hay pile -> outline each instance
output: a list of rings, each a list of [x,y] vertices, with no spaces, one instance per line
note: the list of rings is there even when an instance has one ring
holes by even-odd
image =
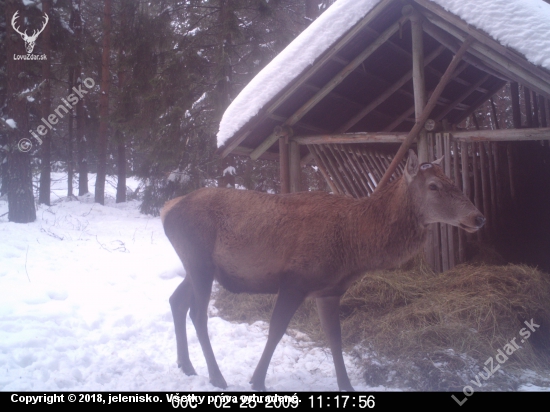
[[[418,264],[410,270],[381,271],[370,273],[354,284],[343,297],[341,307],[342,334],[345,347],[349,350],[359,343],[365,350],[355,349],[357,355],[363,358],[367,383],[373,385],[386,384],[391,371],[402,379],[398,383],[417,389],[444,390],[460,390],[478,371],[483,369],[485,361],[514,338],[521,347],[510,356],[505,365],[507,374],[520,368],[533,370],[550,369],[550,276],[531,267],[520,265],[461,265],[443,274],[435,274],[424,265]],[[251,322],[269,319],[275,298],[267,295],[235,295],[220,290],[214,298],[221,315],[231,320]],[[318,342],[324,341],[314,303],[306,302],[296,314],[290,326],[305,333]],[[540,327],[521,343],[520,331],[531,318]],[[514,382],[495,379],[488,381],[488,389],[514,389]],[[381,367],[376,358],[385,357],[392,366]],[[365,355],[366,351],[377,354],[371,358]]]

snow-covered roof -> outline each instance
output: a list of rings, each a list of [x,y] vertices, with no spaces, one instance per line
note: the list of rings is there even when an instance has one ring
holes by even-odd
[[[382,0],[338,0],[306,29],[277,56],[244,88],[227,109],[221,121],[217,138],[219,148],[256,115],[270,101],[327,50],[331,46],[377,5]],[[522,54],[529,62],[550,70],[550,5],[540,0],[430,0],[474,27],[485,32],[500,43]]]

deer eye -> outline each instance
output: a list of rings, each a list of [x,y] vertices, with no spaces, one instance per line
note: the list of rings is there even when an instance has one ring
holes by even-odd
[[[436,184],[432,183],[429,185],[429,189],[432,190],[438,190],[438,188]]]

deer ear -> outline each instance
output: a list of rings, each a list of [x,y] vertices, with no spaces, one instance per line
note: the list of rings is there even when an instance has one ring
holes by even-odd
[[[438,159],[432,162],[432,164],[441,166],[441,164],[444,158],[444,155],[442,156]]]
[[[417,156],[414,151],[411,148],[409,151],[409,156],[406,164],[405,171],[405,175],[407,179],[409,183],[415,175],[416,176],[419,170],[419,161]]]

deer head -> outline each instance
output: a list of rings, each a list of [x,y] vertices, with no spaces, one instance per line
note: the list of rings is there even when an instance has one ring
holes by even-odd
[[[28,54],[32,53],[35,45],[36,40],[39,34],[43,31],[49,20],[48,14],[44,13],[44,22],[40,30],[34,30],[31,36],[27,35],[25,29],[25,32],[21,32],[17,26],[16,28],[16,21],[18,17],[18,11],[13,15],[11,22],[13,29],[19,34],[20,34],[22,38],[25,42],[25,47]]]

